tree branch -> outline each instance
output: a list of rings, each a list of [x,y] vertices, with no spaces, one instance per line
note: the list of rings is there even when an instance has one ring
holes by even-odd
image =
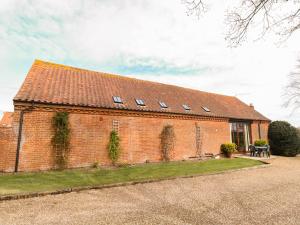
[[[295,71],[292,72],[289,76],[289,83],[286,87],[284,96],[286,100],[283,105],[284,107],[288,107],[292,106],[293,110],[292,109],[293,112],[300,108],[300,60],[299,58]]]
[[[185,5],[187,9],[187,15],[196,15],[198,18],[207,11],[207,7],[203,0],[182,0],[182,3],[185,4]]]
[[[228,26],[228,30],[226,38],[230,46],[235,47],[241,44],[247,37],[248,32],[254,29],[254,25],[261,25],[261,31],[258,35],[258,39],[264,37],[266,33],[271,31],[280,36],[286,40],[294,33],[300,29],[300,1],[290,0],[242,0],[240,5],[227,13],[226,18],[226,22]],[[207,11],[207,7],[204,0],[181,0],[186,6],[188,15],[195,15],[198,17]],[[295,5],[294,10],[293,9],[286,15],[282,9],[288,8],[289,4]]]

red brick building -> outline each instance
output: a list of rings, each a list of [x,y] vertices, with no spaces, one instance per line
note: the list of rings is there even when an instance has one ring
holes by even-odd
[[[267,131],[270,120],[258,112],[251,106],[245,104],[235,97],[210,93],[169,85],[92,71],[36,60],[32,66],[22,86],[14,99],[14,113],[8,124],[0,125],[0,171],[28,171],[54,169],[53,148],[51,142],[53,135],[52,119],[58,111],[69,112],[69,123],[71,130],[71,140],[68,167],[72,168],[89,166],[96,162],[102,165],[110,165],[107,148],[110,133],[112,129],[117,129],[121,140],[121,150],[120,163],[143,163],[147,161],[154,162],[161,160],[160,139],[160,133],[165,125],[173,125],[176,139],[172,160],[182,160],[208,153],[219,154],[221,143],[234,142],[238,145],[240,150],[245,150],[249,144],[258,139],[267,139]]]

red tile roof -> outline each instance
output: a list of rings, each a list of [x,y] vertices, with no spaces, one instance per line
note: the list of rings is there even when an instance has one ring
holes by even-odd
[[[11,112],[4,112],[4,113],[0,121],[0,126],[10,126],[12,125],[13,117],[13,113]]]
[[[239,119],[262,120],[268,120],[268,119],[235,97],[216,94],[175,86],[131,78],[99,72],[87,70],[36,60],[32,66],[20,90],[14,99],[15,104],[19,101],[53,104],[94,107],[159,112],[166,112],[184,114],[189,114],[205,116],[222,117]],[[117,104],[113,102],[112,96],[120,96],[125,104]],[[135,99],[141,99],[145,101],[145,106],[137,106]],[[166,102],[168,109],[162,109],[158,101]],[[192,109],[187,111],[183,108],[183,104],[187,105]],[[206,112],[202,107],[207,107],[211,112]]]

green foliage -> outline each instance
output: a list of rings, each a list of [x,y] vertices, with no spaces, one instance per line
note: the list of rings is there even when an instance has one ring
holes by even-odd
[[[237,145],[234,143],[225,143],[221,145],[221,152],[228,157],[230,157],[232,153],[234,153],[237,149]]]
[[[296,156],[299,152],[300,154],[300,140],[297,129],[287,122],[283,121],[275,121],[270,124],[268,134],[269,142],[272,154],[276,155],[289,156]]]
[[[113,164],[114,165],[115,165],[119,157],[120,151],[120,139],[117,132],[114,130],[113,130],[110,135],[110,139],[108,147],[109,154],[109,158],[110,158]]]
[[[160,135],[161,143],[162,157],[164,161],[170,161],[171,156],[171,152],[174,150],[175,142],[175,134],[174,129],[172,125],[165,125]]]
[[[52,124],[54,131],[54,135],[52,139],[52,143],[54,151],[55,162],[56,166],[60,169],[62,169],[66,168],[68,157],[70,143],[70,139],[69,118],[69,114],[66,112],[57,112],[55,116],[53,118]]]
[[[265,146],[267,143],[267,141],[262,139],[259,139],[255,141],[254,144],[256,146]]]

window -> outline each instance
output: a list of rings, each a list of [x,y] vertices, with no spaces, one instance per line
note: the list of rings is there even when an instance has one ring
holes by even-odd
[[[162,108],[168,108],[168,107],[165,102],[160,101],[159,103]]]
[[[143,100],[141,99],[135,99],[135,100],[137,104],[137,105],[141,106],[145,106],[145,104]]]
[[[191,110],[191,109],[188,105],[184,104],[182,105],[185,110]]]
[[[122,104],[123,103],[121,97],[117,96],[113,96],[113,99],[114,103],[118,103]]]
[[[210,112],[210,109],[204,106],[201,107],[207,112]]]

